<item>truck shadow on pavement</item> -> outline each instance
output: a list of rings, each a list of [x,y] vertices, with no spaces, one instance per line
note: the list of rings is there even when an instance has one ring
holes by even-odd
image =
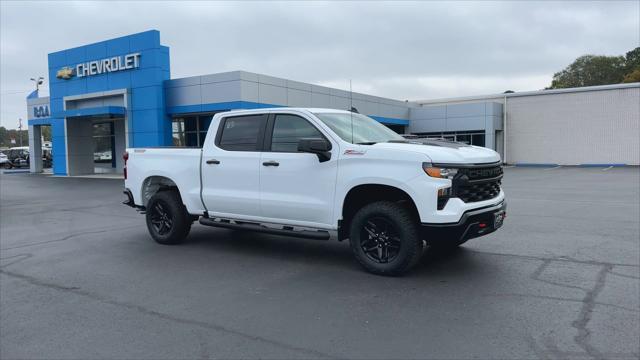
[[[319,241],[259,233],[206,228],[197,226],[193,228],[190,235],[182,246],[195,247],[218,254],[223,253],[228,256],[241,258],[245,261],[267,260],[274,260],[302,265],[307,265],[311,268],[323,267],[336,267],[351,271],[364,272],[353,257],[348,240],[340,242],[333,239],[329,241]],[[485,265],[480,265],[479,255],[462,247],[449,250],[436,250],[427,247],[420,261],[405,277],[425,277],[446,275],[448,277],[463,276]]]

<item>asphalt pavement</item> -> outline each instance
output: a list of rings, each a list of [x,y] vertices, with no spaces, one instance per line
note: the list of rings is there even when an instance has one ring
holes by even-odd
[[[636,168],[560,168],[506,168],[504,184],[509,206],[504,228],[488,236],[471,240],[458,250],[446,253],[428,252],[414,271],[400,278],[380,277],[364,272],[351,256],[348,244],[244,233],[195,225],[187,242],[177,246],[159,246],[148,236],[143,216],[122,204],[122,180],[83,179],[14,173],[0,173],[0,359],[268,358],[451,359],[638,359],[640,353],[640,170]]]

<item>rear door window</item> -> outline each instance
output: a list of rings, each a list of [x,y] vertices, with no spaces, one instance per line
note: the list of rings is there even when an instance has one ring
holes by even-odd
[[[263,138],[267,120],[267,114],[260,114],[258,115],[237,116],[224,118],[219,129],[219,135],[216,144],[220,148],[231,151],[261,151]]]

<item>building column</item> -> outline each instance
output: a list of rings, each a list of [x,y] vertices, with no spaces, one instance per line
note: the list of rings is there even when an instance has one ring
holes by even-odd
[[[40,173],[43,171],[42,152],[42,142],[41,125],[29,125],[28,128],[29,153],[30,173]]]

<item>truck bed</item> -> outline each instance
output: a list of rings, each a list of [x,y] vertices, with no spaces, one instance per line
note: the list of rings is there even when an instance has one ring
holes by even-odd
[[[149,148],[128,148],[127,172],[127,177],[125,181],[125,187],[131,191],[136,205],[145,207],[147,199],[144,195],[142,189],[145,185],[145,181],[162,181],[174,183],[180,190],[185,204],[190,212],[200,212],[204,210],[200,197],[200,170],[201,148],[169,147],[151,147]]]

